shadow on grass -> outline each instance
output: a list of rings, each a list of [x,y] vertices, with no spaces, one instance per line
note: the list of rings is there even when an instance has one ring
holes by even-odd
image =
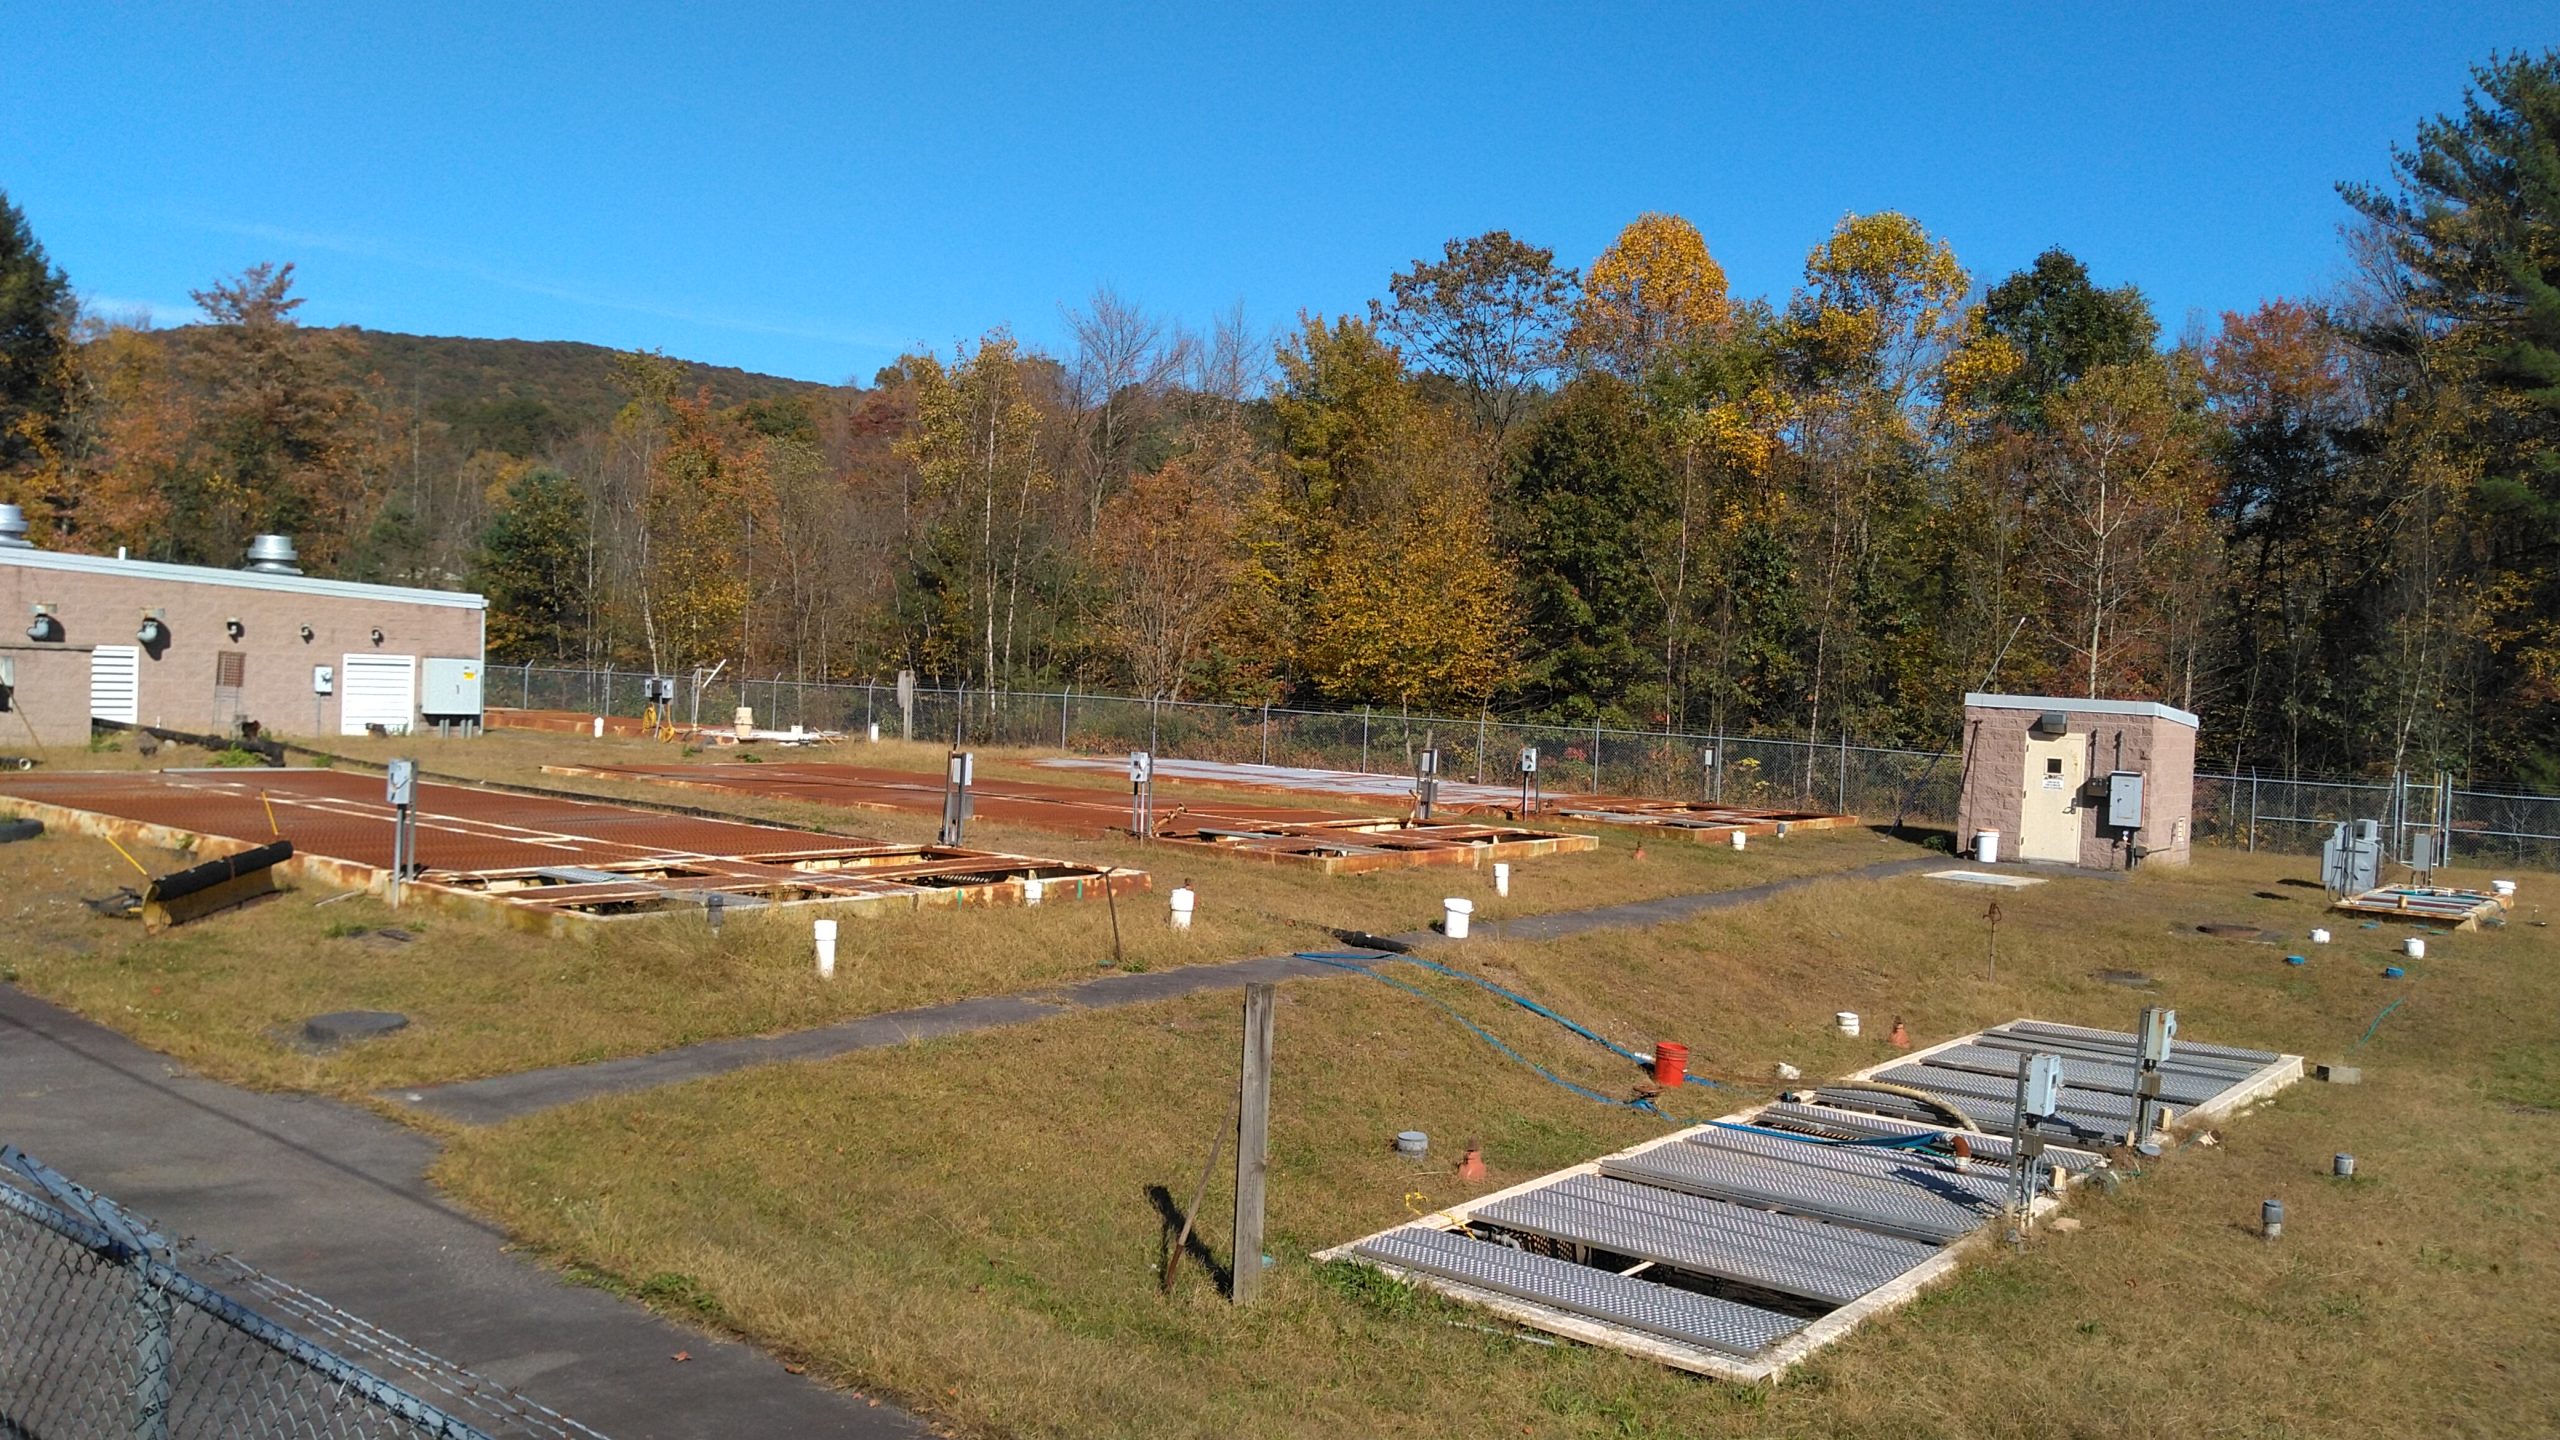
[[[1165,1186],[1159,1184],[1146,1187],[1147,1197],[1163,1221],[1158,1265],[1160,1274],[1172,1246],[1183,1229],[1184,1217],[1178,1204]],[[1231,1266],[1220,1262],[1206,1244],[1196,1223],[1184,1245],[1184,1256],[1208,1272],[1221,1294],[1232,1293],[1233,1271]]]

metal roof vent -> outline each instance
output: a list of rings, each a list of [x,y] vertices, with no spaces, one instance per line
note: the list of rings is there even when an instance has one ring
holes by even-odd
[[[298,558],[292,538],[279,534],[262,534],[253,538],[248,548],[246,569],[257,572],[284,575],[299,575]]]
[[[0,548],[23,549],[35,548],[27,538],[28,526],[21,507],[14,504],[0,504]]]

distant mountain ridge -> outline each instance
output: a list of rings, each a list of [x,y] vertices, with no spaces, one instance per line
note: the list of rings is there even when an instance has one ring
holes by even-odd
[[[615,349],[578,341],[498,339],[423,335],[340,326],[333,331],[355,343],[354,374],[379,376],[381,397],[393,404],[467,431],[536,429],[564,433],[611,419],[626,399],[615,378]],[[816,394],[830,386],[682,359],[688,389],[706,386],[721,407]],[[191,325],[158,332],[183,352],[207,326]]]

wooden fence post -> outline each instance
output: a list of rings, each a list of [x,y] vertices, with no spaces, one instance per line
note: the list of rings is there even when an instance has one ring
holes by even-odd
[[[1232,1299],[1238,1305],[1252,1302],[1261,1284],[1266,1183],[1269,1159],[1268,1123],[1276,986],[1269,982],[1248,984],[1245,997],[1236,1171]]]

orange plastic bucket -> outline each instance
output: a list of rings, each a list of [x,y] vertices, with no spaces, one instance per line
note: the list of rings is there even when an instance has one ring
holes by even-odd
[[[1652,1074],[1656,1084],[1666,1089],[1678,1087],[1685,1083],[1685,1070],[1689,1047],[1677,1042],[1657,1041],[1654,1049]]]

